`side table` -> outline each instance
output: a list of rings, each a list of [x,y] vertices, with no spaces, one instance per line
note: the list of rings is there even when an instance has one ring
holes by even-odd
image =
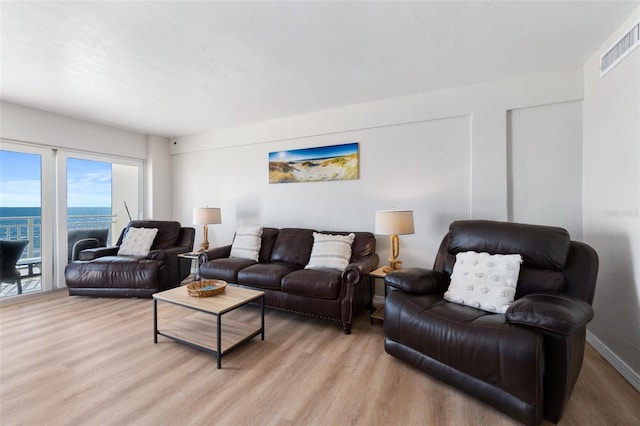
[[[384,320],[384,305],[376,308],[373,304],[373,299],[375,288],[375,279],[382,279],[383,281],[387,273],[383,271],[384,267],[379,267],[379,268],[369,273],[370,294],[371,296],[370,300],[371,308],[372,312],[370,316],[370,323],[373,323],[373,319]],[[387,287],[385,283],[384,287],[385,299],[387,294]]]
[[[196,260],[196,269],[193,280],[197,281],[200,279],[199,274],[199,266],[197,262],[198,258],[200,254],[199,252],[188,252],[184,253],[181,253],[176,256],[179,258],[189,259],[191,260],[189,269],[191,270],[191,265],[193,262],[193,260]],[[178,267],[180,276],[182,276],[182,272],[181,267],[182,262],[178,261]],[[181,284],[190,282],[191,274],[181,283]]]

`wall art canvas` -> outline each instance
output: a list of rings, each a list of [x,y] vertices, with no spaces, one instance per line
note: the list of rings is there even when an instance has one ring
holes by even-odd
[[[269,183],[315,182],[320,181],[355,180],[359,178],[359,147],[357,142],[345,144],[274,152],[269,152]]]

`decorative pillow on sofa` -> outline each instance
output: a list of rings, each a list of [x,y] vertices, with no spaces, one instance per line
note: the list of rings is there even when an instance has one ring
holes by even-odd
[[[355,234],[351,233],[347,235],[339,235],[325,234],[313,232],[314,242],[309,261],[305,269],[329,268],[343,270],[348,266],[352,252],[352,244],[355,238]]]
[[[147,256],[158,232],[158,228],[144,228],[130,227],[127,232],[118,250],[118,255],[143,256]]]
[[[508,307],[514,300],[522,258],[520,254],[500,255],[492,255],[483,252],[479,253],[471,251],[458,253],[454,264],[449,287],[443,298],[452,302],[470,306],[490,312],[505,313]]]
[[[230,257],[237,258],[250,259],[258,262],[259,253],[261,245],[261,239],[263,230],[262,226],[242,226],[237,228],[231,250]]]

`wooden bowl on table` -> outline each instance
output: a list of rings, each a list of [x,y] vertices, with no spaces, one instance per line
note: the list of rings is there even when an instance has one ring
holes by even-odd
[[[186,286],[189,295],[195,297],[209,297],[217,295],[223,293],[227,284],[224,280],[217,280],[212,280],[194,281]]]

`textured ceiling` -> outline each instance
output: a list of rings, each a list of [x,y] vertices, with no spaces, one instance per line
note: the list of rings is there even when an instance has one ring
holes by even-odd
[[[640,2],[596,2],[260,2],[0,2],[0,96],[2,100],[155,135],[173,137],[364,102],[581,65],[626,18]]]

